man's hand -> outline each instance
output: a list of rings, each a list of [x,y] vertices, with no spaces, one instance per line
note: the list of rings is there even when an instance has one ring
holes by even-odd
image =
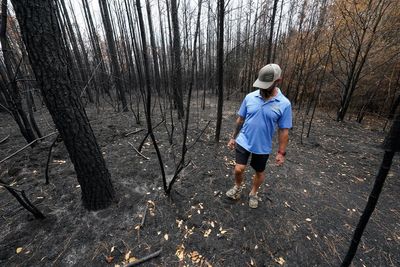
[[[285,156],[280,153],[277,153],[276,155],[275,164],[278,166],[284,165],[283,164],[285,160]]]
[[[231,138],[228,143],[227,145],[229,149],[233,150],[235,147],[236,143],[235,139]]]

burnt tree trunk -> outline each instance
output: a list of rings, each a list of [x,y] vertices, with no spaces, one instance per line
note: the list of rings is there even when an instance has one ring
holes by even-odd
[[[184,115],[183,99],[182,92],[182,67],[180,55],[181,53],[181,49],[180,36],[178,16],[178,9],[177,5],[176,0],[171,0],[171,14],[173,33],[173,68],[172,83],[174,98],[174,100],[177,106],[178,112],[178,116],[181,120]]]
[[[4,61],[4,68],[1,72],[0,76],[5,80],[3,81],[8,81],[8,86],[6,85],[3,89],[4,96],[8,103],[8,107],[11,111],[12,115],[18,126],[27,143],[31,143],[36,138],[29,121],[25,111],[23,109],[21,96],[19,87],[16,80],[18,73],[20,65],[15,67],[13,70],[13,66],[12,53],[11,48],[7,39],[7,22],[8,18],[7,13],[7,0],[2,0],[1,5],[1,13],[0,36],[0,44],[1,44]],[[35,144],[30,145],[33,147]],[[19,64],[23,63],[21,61]]]
[[[124,87],[121,80],[121,73],[119,64],[118,59],[117,51],[113,34],[113,28],[111,22],[110,15],[106,0],[99,0],[100,9],[101,9],[103,23],[106,34],[107,43],[109,51],[110,59],[110,63],[113,80],[116,87],[117,93],[122,105],[122,110],[127,113],[128,110],[127,101],[126,99]]]
[[[375,181],[373,188],[369,196],[368,201],[364,210],[359,220],[358,224],[356,228],[348,251],[341,265],[342,267],[346,267],[350,265],[355,255],[360,241],[364,231],[371,216],[377,204],[378,200],[386,179],[388,173],[391,167],[393,158],[396,152],[400,152],[400,113],[399,111],[388,134],[385,140],[384,145],[384,150],[385,150],[383,159],[377,175]]]
[[[266,57],[267,63],[272,63],[271,60],[273,58],[272,54],[273,40],[274,27],[276,14],[278,2],[278,0],[274,0],[273,8],[272,13],[270,25],[270,31],[269,35],[267,51],[267,55]]]
[[[218,90],[218,96],[217,119],[215,140],[218,144],[220,138],[220,134],[222,121],[223,101],[223,60],[224,54],[223,56],[224,33],[224,0],[218,0],[218,31],[217,54],[217,68]]]
[[[75,168],[79,184],[81,184],[83,205],[90,210],[98,210],[108,207],[113,201],[115,194],[107,168],[77,91],[71,87],[71,75],[67,63],[65,49],[61,44],[62,38],[56,15],[56,7],[54,1],[28,0],[12,0],[15,11],[20,27],[23,39],[26,46],[31,64],[47,107],[64,142]]]

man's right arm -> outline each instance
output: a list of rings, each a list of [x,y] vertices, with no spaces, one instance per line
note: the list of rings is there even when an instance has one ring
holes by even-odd
[[[241,129],[242,129],[245,119],[243,118],[245,117],[239,116],[238,117],[236,120],[236,124],[235,129],[232,136],[229,141],[228,144],[228,146],[230,149],[234,149],[235,147],[236,142],[235,140],[239,134]]]

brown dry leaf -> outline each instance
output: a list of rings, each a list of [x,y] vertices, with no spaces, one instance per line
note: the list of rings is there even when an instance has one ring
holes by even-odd
[[[191,260],[195,262],[196,261],[199,259],[200,255],[197,251],[193,251],[189,253]]]
[[[22,247],[18,247],[16,250],[17,255],[18,254],[21,253],[21,252],[23,248]]]
[[[186,239],[191,235],[192,235],[194,231],[194,227],[193,227],[189,229],[185,224],[185,233],[184,238]]]
[[[151,200],[148,200],[147,202],[149,209],[149,213],[151,216],[155,216],[155,202]]]
[[[184,220],[177,220],[176,218],[177,227],[180,228],[181,228],[183,221]]]
[[[126,253],[124,259],[125,257],[125,261],[128,261],[130,257],[131,251],[130,251]]]
[[[204,236],[206,238],[209,236],[212,230],[210,229],[209,229],[205,231]]]
[[[224,230],[221,226],[219,229],[221,235],[225,234],[227,231],[228,230]]]
[[[113,261],[114,257],[112,256],[106,256],[105,260],[106,260],[107,263],[111,263]]]
[[[285,260],[281,257],[277,258],[275,258],[275,262],[276,262],[280,265],[284,265],[285,264]]]
[[[130,257],[128,261],[128,263],[131,263],[137,261],[137,258],[133,257]]]
[[[178,246],[175,254],[179,259],[181,261],[183,261],[184,257],[185,248],[183,244],[182,244]]]

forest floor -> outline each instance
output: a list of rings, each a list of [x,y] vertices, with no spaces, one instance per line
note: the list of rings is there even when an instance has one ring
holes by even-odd
[[[336,123],[327,112],[319,112],[314,122],[310,138],[305,138],[300,142],[301,125],[300,118],[296,118],[295,126],[290,133],[291,140],[287,152],[287,159],[284,166],[276,167],[272,155],[266,168],[267,179],[260,189],[261,203],[257,209],[249,209],[247,195],[250,189],[251,169],[246,172],[246,185],[241,200],[233,201],[226,198],[225,191],[233,185],[234,152],[225,147],[234,125],[235,111],[240,103],[226,101],[220,146],[214,144],[215,106],[208,107],[206,112],[193,107],[189,133],[189,146],[197,139],[209,120],[213,120],[198,141],[188,152],[187,159],[190,163],[181,174],[169,197],[164,194],[158,162],[153,147],[148,139],[142,151],[149,161],[138,155],[129,143],[138,147],[146,132],[127,134],[146,127],[136,124],[132,113],[116,113],[110,107],[97,111],[93,106],[87,109],[91,124],[103,152],[119,201],[103,211],[88,212],[81,205],[80,190],[72,164],[62,143],[55,146],[50,166],[50,185],[46,185],[44,176],[49,147],[56,135],[44,140],[32,149],[28,148],[0,165],[0,178],[26,193],[28,197],[47,217],[43,220],[34,219],[4,188],[0,186],[0,266],[120,266],[162,249],[159,256],[146,262],[144,266],[287,266],[339,266],[348,248],[353,232],[365,205],[383,156],[380,146],[386,134],[382,130],[383,122],[368,117],[362,125],[351,121]],[[400,209],[399,205],[400,179],[400,157],[396,155],[377,206],[369,222],[354,259],[354,266],[400,266]],[[26,144],[9,114],[1,113],[0,118],[0,140],[9,135],[8,140],[0,145],[0,160]],[[165,162],[168,178],[173,173],[180,149],[180,126],[175,129],[175,146],[169,145],[166,127],[158,126],[155,131]],[[44,108],[35,114],[44,134],[55,131]],[[154,125],[158,122],[154,116]]]

